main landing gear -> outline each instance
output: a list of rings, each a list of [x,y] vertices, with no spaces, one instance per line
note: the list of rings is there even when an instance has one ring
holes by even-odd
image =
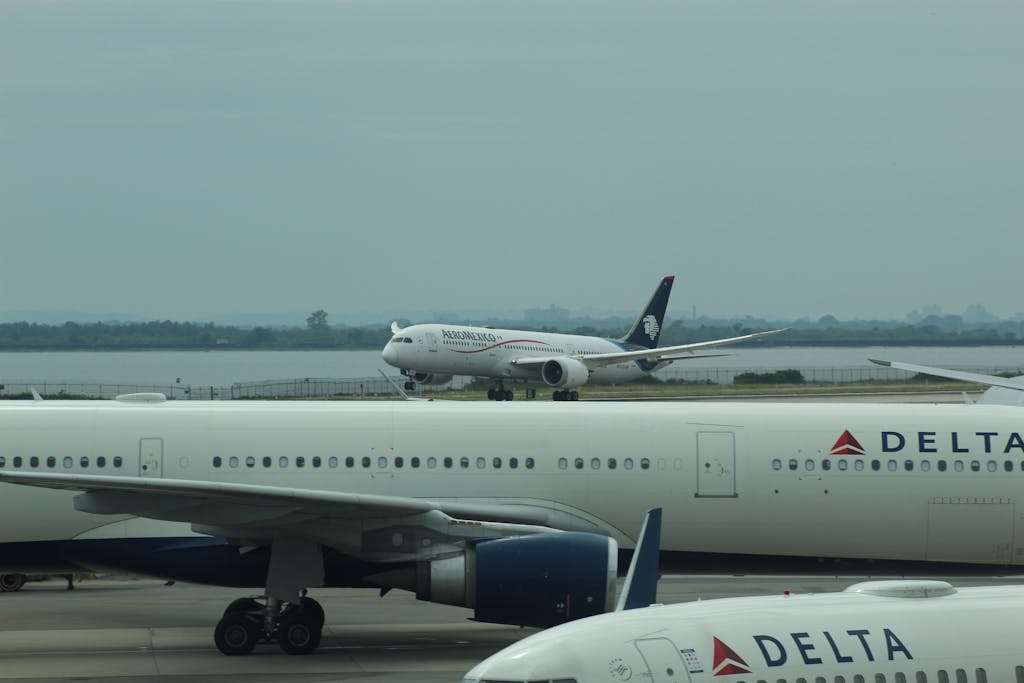
[[[225,655],[234,656],[250,654],[257,644],[277,642],[281,649],[288,654],[311,654],[320,644],[325,616],[322,607],[313,599],[303,596],[298,603],[283,603],[270,597],[263,602],[255,598],[240,598],[229,604],[215,629],[214,638],[217,648]]]
[[[577,401],[579,397],[578,391],[573,390],[562,390],[558,391],[553,391],[552,397],[554,401]]]
[[[514,397],[513,391],[504,389],[503,382],[499,379],[496,383],[494,388],[488,389],[487,395],[488,400],[503,401],[512,401]]]

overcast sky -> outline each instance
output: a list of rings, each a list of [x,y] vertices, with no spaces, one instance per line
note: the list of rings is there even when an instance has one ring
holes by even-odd
[[[976,302],[1005,317],[1021,310],[1024,235],[1024,4],[1017,0],[700,1],[418,0],[159,2],[3,0],[0,17],[0,310],[103,311],[185,320],[233,312],[518,309],[550,305],[637,310],[664,274],[678,275],[671,310],[691,313],[894,318],[931,303],[955,313]]]

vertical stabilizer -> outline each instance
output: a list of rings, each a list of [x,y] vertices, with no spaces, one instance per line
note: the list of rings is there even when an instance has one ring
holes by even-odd
[[[633,556],[615,611],[645,607],[656,603],[659,561],[662,508],[654,508],[648,511]]]
[[[625,344],[648,348],[656,348],[664,322],[668,302],[675,276],[666,276],[662,280],[646,306],[629,331],[620,341]]]

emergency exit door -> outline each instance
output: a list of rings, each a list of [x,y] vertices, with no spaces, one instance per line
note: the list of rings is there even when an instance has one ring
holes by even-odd
[[[680,652],[672,641],[666,638],[649,638],[635,641],[635,645],[648,668],[651,683],[690,683],[691,679]]]
[[[697,488],[696,497],[736,497],[735,446],[735,435],[731,432],[697,432]]]
[[[162,438],[141,438],[139,448],[139,475],[145,477],[154,477],[158,478],[162,477],[163,443]]]

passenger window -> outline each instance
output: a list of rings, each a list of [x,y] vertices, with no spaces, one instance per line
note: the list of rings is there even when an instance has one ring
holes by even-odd
[[[582,469],[583,467],[583,462],[584,462],[582,458],[575,458],[574,463],[575,468],[578,469]]]
[[[350,468],[354,467],[354,458],[350,456],[347,456],[345,460],[345,467]]]
[[[925,460],[921,461],[920,466],[921,471],[925,472],[930,471],[931,465],[930,461],[928,460]]]
[[[875,459],[871,461],[871,467],[873,471],[879,471],[880,469],[881,464],[879,460]]]
[[[975,460],[971,461],[971,468],[972,472],[979,472],[980,470],[980,463],[978,460]]]
[[[534,467],[535,461],[534,463],[534,458],[530,457],[529,457],[525,459],[525,467],[528,469],[533,469]]]
[[[928,683],[927,674],[922,671],[917,671],[915,677],[915,683]]]
[[[509,467],[512,469],[517,469],[518,467],[518,459],[514,457],[512,457],[509,461]]]
[[[904,467],[906,471],[913,471],[914,467],[914,465],[913,461],[908,459],[909,460],[905,460]]]
[[[967,677],[966,672],[962,669],[957,669],[955,673],[957,683],[967,683]]]
[[[942,472],[945,472],[947,468],[947,464],[945,460],[939,460],[937,463],[938,470]]]
[[[823,470],[827,471],[831,469],[831,460],[827,459],[824,459],[821,464]]]
[[[0,468],[2,468],[6,467],[6,459],[4,456],[0,455]]]
[[[895,472],[898,468],[898,463],[894,460],[887,460],[887,469],[891,472]]]
[[[15,456],[13,459],[13,463],[15,468],[20,468],[22,467],[22,463],[23,461],[21,456]]]
[[[271,467],[272,463],[272,458],[268,456],[264,456],[262,459],[262,463],[263,467],[267,468]]]
[[[31,467],[36,469],[39,465],[39,458],[36,456],[32,456],[29,461]]]
[[[216,468],[220,468],[222,465],[222,458],[219,456],[215,456],[212,460],[213,467]]]
[[[453,463],[453,459],[450,457],[445,457],[443,460],[443,464],[444,468],[449,469],[452,467]]]
[[[388,464],[387,458],[384,456],[378,456],[377,465],[378,469],[386,469]]]
[[[854,460],[854,469],[857,471],[863,471],[865,466],[863,460]]]
[[[609,458],[607,462],[607,465],[608,469],[612,470],[616,469],[617,465],[616,459],[614,458]]]
[[[121,456],[115,456],[113,459],[113,467],[117,468],[121,468],[123,463],[123,460]]]
[[[287,469],[289,461],[287,456],[280,456],[279,458],[278,467],[281,469]]]
[[[70,456],[64,456],[63,461],[62,459],[62,464],[65,469],[69,469],[73,467],[73,458]]]
[[[297,456],[295,459],[295,467],[300,468],[304,467],[305,463],[305,458],[302,456]]]
[[[624,465],[624,469],[628,470],[632,470],[634,466],[634,461],[630,458],[625,458],[623,462]]]
[[[88,468],[89,466],[89,458],[87,457],[81,457],[80,460],[80,466],[83,468]]]
[[[46,461],[47,467],[52,468],[56,467],[56,458],[53,456],[49,456]]]
[[[781,470],[782,466],[781,460],[777,458],[776,458],[774,459],[773,459],[771,464],[772,470],[776,471]]]
[[[502,465],[502,463],[501,458],[495,456],[492,460],[492,467],[495,469],[500,469]]]
[[[876,683],[886,683],[886,678],[885,674],[879,673],[877,674],[876,674],[874,679]]]
[[[853,679],[853,683],[865,683],[865,680],[863,676],[858,674],[859,675],[854,675]]]
[[[905,674],[901,672],[897,672],[894,677],[895,679],[895,683],[907,683]]]
[[[640,468],[644,470],[646,470],[650,468],[650,462],[648,458],[642,458],[640,461]]]
[[[469,465],[469,458],[467,457],[461,457],[459,463],[460,461],[460,467],[463,469],[468,469]]]
[[[404,459],[400,456],[396,456],[394,460],[394,466],[397,468],[402,468],[404,464]]]
[[[435,469],[437,465],[437,461],[436,457],[430,456],[427,460],[427,467],[430,469]]]
[[[1016,683],[1024,683],[1024,666],[1019,665],[1015,667],[1015,671]]]
[[[1011,472],[1014,470],[1014,466],[1012,461],[1008,460],[1007,459],[1004,463],[1004,470],[1007,472]]]
[[[939,670],[937,673],[938,683],[949,683],[949,678],[948,673],[944,670]]]
[[[987,468],[989,472],[996,472],[997,470],[997,463],[993,460],[989,460],[987,463]]]
[[[797,470],[798,466],[798,461],[795,459],[790,459],[788,465],[790,470],[793,471]]]
[[[591,468],[594,470],[598,470],[600,467],[600,459],[598,458],[592,458],[591,461]]]
[[[987,683],[987,674],[984,668],[976,668],[975,673],[976,683]]]
[[[420,467],[421,463],[421,461],[419,457],[412,457],[411,460],[411,467],[415,469]]]
[[[483,457],[477,457],[476,460],[476,465],[477,469],[484,469],[486,466],[486,459]]]
[[[954,470],[957,472],[963,472],[964,470],[964,465],[963,461],[957,459],[954,463]]]
[[[319,456],[314,456],[311,461],[314,468],[320,468],[322,463],[321,457]]]
[[[813,460],[808,458],[805,462],[805,470],[808,471],[813,471],[815,468],[815,464]]]
[[[328,466],[333,469],[338,467],[339,461],[336,456],[330,456],[328,459]],[[351,467],[351,465],[348,466]]]
[[[239,465],[239,460],[237,456],[231,456],[229,459],[229,466],[232,468],[237,468]]]
[[[844,459],[840,459],[837,464],[838,469],[841,471],[846,471],[849,465],[848,461]]]
[[[815,679],[815,683],[827,683],[826,679],[825,678],[821,676],[817,676]]]
[[[371,461],[370,457],[364,455],[361,459],[361,464],[363,468],[369,468],[371,465]]]
[[[564,470],[568,468],[568,461],[565,457],[560,457],[558,461],[558,466],[560,470]]]
[[[246,466],[252,469],[255,465],[255,457],[253,456],[247,456],[245,462]],[[115,467],[117,464],[115,459],[115,461]]]

